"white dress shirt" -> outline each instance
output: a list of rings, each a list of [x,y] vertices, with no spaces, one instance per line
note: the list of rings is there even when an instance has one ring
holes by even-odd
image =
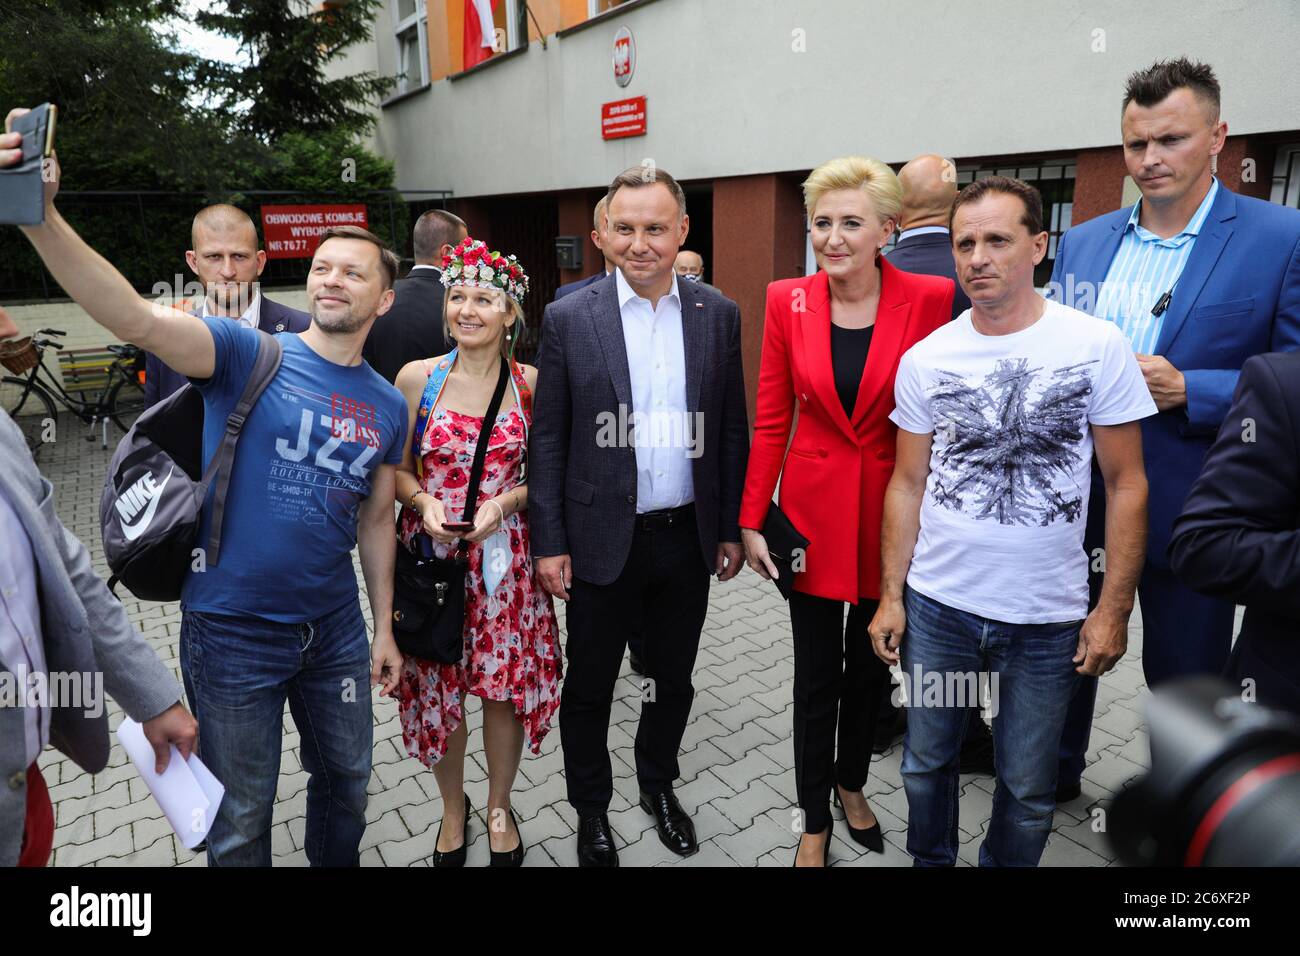
[[[39,707],[26,707],[29,675],[47,672],[40,625],[40,611],[37,590],[37,572],[30,540],[17,514],[4,494],[0,492],[0,542],[4,543],[5,559],[0,562],[0,664],[16,677],[16,686],[12,688],[23,705],[27,765],[35,761],[49,740],[48,700],[41,700]]]
[[[688,455],[691,437],[686,400],[686,376],[681,301],[675,273],[670,291],[663,295],[654,307],[631,288],[619,268],[614,271],[631,383],[633,435],[637,469],[637,513],[678,507],[694,501],[692,460]]]
[[[241,316],[236,319],[244,327],[255,329],[259,328],[261,299],[260,291],[255,293],[248,307]],[[208,305],[208,301],[205,297],[201,314],[204,317],[212,316]]]
[[[900,231],[896,242],[901,242],[911,237],[932,234],[948,234],[949,230],[947,227],[934,225],[936,226],[928,226],[916,227]]]

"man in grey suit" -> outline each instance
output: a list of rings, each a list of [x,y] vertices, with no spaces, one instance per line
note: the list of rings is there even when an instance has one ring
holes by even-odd
[[[87,548],[64,527],[54,512],[52,485],[39,474],[18,426],[0,410],[0,551],[0,683],[7,689],[0,696],[0,866],[43,866],[48,859],[53,835],[53,811],[36,760],[49,742],[90,774],[105,767],[110,749],[106,712],[93,691],[87,696],[85,688],[102,686],[143,729],[154,748],[159,772],[166,767],[171,743],[187,758],[197,738],[197,724],[180,702],[181,688],[168,669],[131,625],[122,606],[93,572]],[[0,308],[0,341],[18,333],[16,326]],[[80,688],[80,700],[54,699],[74,687]]]
[[[644,693],[634,753],[642,808],[653,815],[661,842],[681,856],[698,850],[693,826],[671,790],[679,773],[678,754],[694,694],[691,677],[708,602],[710,574],[729,581],[743,565],[738,520],[749,440],[740,346],[740,315],[735,303],[694,283],[678,282],[672,265],[689,227],[682,188],[658,167],[636,167],[616,177],[608,192],[609,252],[617,267],[612,277],[550,304],[544,316],[531,448],[530,522],[536,571],[548,593],[567,601],[567,666],[559,715],[569,800],[579,815],[578,860],[584,866],[617,866],[618,859],[606,812],[613,793],[607,734],[613,691],[629,633],[643,634]]]

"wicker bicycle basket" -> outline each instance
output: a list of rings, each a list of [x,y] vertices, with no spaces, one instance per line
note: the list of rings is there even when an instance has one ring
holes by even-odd
[[[10,341],[0,342],[0,363],[13,374],[20,374],[28,371],[39,363],[39,354],[35,348],[31,335],[23,338]]]

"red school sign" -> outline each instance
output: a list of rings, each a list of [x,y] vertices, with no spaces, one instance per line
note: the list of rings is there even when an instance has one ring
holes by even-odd
[[[333,226],[352,225],[368,227],[367,210],[364,204],[350,205],[268,205],[260,207],[265,248],[268,259],[289,258],[308,258],[313,255],[322,232]]]
[[[607,140],[642,135],[646,135],[646,96],[640,96],[602,104],[601,123],[602,138]]]

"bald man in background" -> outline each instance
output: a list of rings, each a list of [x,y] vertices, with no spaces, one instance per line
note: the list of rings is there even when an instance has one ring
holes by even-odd
[[[949,213],[958,191],[955,166],[948,160],[935,154],[923,154],[908,162],[898,174],[904,191],[898,242],[887,257],[892,265],[906,272],[946,277],[953,280],[955,287],[952,315],[954,319],[972,305],[957,280],[948,226]]]
[[[307,313],[279,304],[261,295],[257,280],[266,265],[266,252],[260,249],[256,227],[247,213],[232,205],[218,204],[203,208],[194,217],[191,236],[192,248],[186,252],[186,263],[203,285],[206,294],[202,304],[192,302],[177,306],[200,315],[229,317],[251,328],[259,328],[271,334],[305,331],[311,322]],[[188,380],[151,353],[146,358],[145,407],[151,407],[183,386]]]
[[[590,235],[591,241],[602,254],[602,271],[585,278],[561,285],[557,289],[553,299],[557,300],[604,279],[613,273],[616,264],[609,258],[608,252],[607,233],[608,226],[605,214],[606,198],[603,194],[593,209],[593,229]]]

